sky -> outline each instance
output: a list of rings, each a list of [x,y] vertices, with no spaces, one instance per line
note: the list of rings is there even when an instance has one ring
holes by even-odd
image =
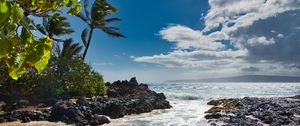
[[[300,0],[187,0],[108,0],[118,8],[118,13],[114,16],[122,19],[121,21],[112,25],[119,27],[126,38],[114,38],[106,35],[99,30],[95,32],[87,57],[87,63],[91,64],[95,70],[101,73],[106,81],[111,81],[129,79],[136,76],[139,81],[147,83],[162,82],[167,80],[194,79],[256,74],[257,75],[273,75],[300,76],[300,9]],[[72,26],[76,32],[72,36],[76,42],[81,42],[81,31],[87,26],[80,20],[70,16],[69,18]]]

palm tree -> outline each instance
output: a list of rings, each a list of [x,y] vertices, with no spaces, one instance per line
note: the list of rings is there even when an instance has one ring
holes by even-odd
[[[50,36],[48,37],[54,40],[53,45],[52,51],[52,55],[56,52],[54,51],[59,51],[59,44],[57,43],[67,41],[62,39],[56,38],[53,37],[57,37],[70,34],[74,32],[71,28],[71,26],[66,17],[62,16],[60,13],[56,13],[52,15],[46,15],[43,17],[43,21],[42,24],[38,24],[36,25],[32,20],[32,24],[39,30],[39,32],[43,34],[43,35]]]
[[[61,51],[58,49],[57,55],[58,53],[57,59],[54,61],[56,62],[55,64],[57,68],[56,71],[58,75],[63,76],[63,74],[69,71],[73,68],[69,66],[73,63],[74,63],[75,60],[79,59],[81,60],[80,56],[82,55],[80,53],[83,47],[78,43],[74,43],[72,39],[68,39],[64,41],[63,46]]]
[[[43,22],[44,23],[35,25],[33,21],[33,23],[36,28],[43,34],[48,36],[52,39],[58,42],[59,42],[63,41],[61,39],[53,38],[55,36],[60,36],[70,34],[74,32],[70,27],[71,27],[70,23],[68,22],[66,17],[63,16],[59,13],[55,13],[54,15],[50,16],[48,15],[43,17]]]
[[[62,50],[59,56],[59,58],[68,59],[72,59],[80,56],[80,53],[83,47],[78,43],[73,43],[73,39],[66,39],[68,40],[64,41]]]
[[[84,60],[87,54],[87,52],[89,48],[93,33],[95,29],[99,29],[103,31],[105,33],[111,36],[116,37],[126,37],[120,33],[118,28],[110,26],[109,25],[110,23],[121,20],[118,18],[111,18],[111,16],[110,15],[115,13],[118,11],[117,10],[114,6],[110,4],[105,0],[95,0],[91,8],[91,12],[89,9],[88,0],[84,0],[84,13],[82,12],[76,15],[78,17],[82,20],[88,25],[87,28],[84,29],[82,33],[82,40],[85,47],[84,53],[83,56],[83,60]],[[87,38],[88,35],[88,39]]]

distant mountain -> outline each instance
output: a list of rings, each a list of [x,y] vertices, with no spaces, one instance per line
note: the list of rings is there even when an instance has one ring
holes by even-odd
[[[259,75],[246,75],[242,76],[229,77],[219,78],[211,78],[205,79],[187,80],[177,80],[165,81],[168,82],[300,82],[300,77],[284,76],[277,76]]]

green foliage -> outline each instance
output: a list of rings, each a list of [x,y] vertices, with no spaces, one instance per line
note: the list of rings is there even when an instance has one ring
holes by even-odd
[[[66,67],[63,69],[69,72],[63,72],[61,78],[63,82],[62,81],[65,90],[72,95],[79,96],[83,96],[81,95],[88,96],[95,96],[102,95],[106,94],[107,88],[101,75],[93,71],[91,67],[80,59],[76,58],[78,59],[70,60],[65,60],[60,62],[69,64],[64,66]]]
[[[33,95],[35,95],[36,90],[37,92],[37,88],[40,84],[41,80],[41,75],[37,75],[39,74],[33,69],[31,69],[24,73],[18,80],[14,80],[10,78],[7,72],[8,68],[6,66],[4,62],[0,62],[0,96],[6,99],[2,99],[0,100],[13,101],[18,99],[22,99],[27,98]]]
[[[74,58],[79,57],[81,54],[80,53],[82,49],[82,46],[78,43],[73,43],[73,39],[68,39],[66,40],[65,40],[63,44],[63,48],[59,56],[60,59],[64,59],[68,60],[68,59],[70,60]]]
[[[105,95],[108,87],[106,87],[102,76],[96,72],[92,70],[91,66],[83,62],[81,58],[77,56],[72,56],[74,57],[70,59],[66,58],[60,58],[53,56],[51,57],[50,62],[42,73],[40,74],[34,69],[27,70],[18,80],[11,79],[7,73],[8,68],[1,61],[0,68],[0,78],[1,76],[0,85],[0,96],[5,97],[9,100],[16,100],[26,98],[32,98],[36,99],[47,98],[55,96],[100,96]]]
[[[36,28],[43,34],[49,36],[51,38],[53,38],[53,36],[58,36],[70,34],[74,32],[70,27],[71,27],[70,23],[68,22],[66,17],[62,16],[60,13],[56,13],[51,16],[47,16],[43,17],[43,22],[42,24],[38,24],[36,25],[34,24]],[[53,39],[56,40],[60,40],[58,39]]]
[[[59,13],[57,9],[68,8],[68,14],[77,14],[81,8],[80,3],[76,0],[0,0],[0,96],[7,96],[10,98],[27,98],[31,96],[76,95],[94,96],[106,94],[107,88],[104,83],[103,77],[92,69],[90,65],[86,64],[81,58],[81,53],[82,47],[77,43],[73,43],[73,39],[62,40],[55,37],[72,33],[68,20]],[[117,37],[125,37],[119,33],[119,29],[107,25],[111,22],[118,21],[118,18],[110,18],[110,14],[117,12],[115,8],[104,0],[96,0],[91,9],[91,14],[88,10],[88,0],[84,0],[84,4],[88,27],[83,31],[82,36],[86,48],[84,52],[84,57],[88,49],[94,29],[100,29],[110,35]],[[57,47],[52,47],[53,42],[64,42],[62,51]],[[33,15],[36,18],[43,18],[43,24],[36,24],[32,19]],[[33,33],[38,30],[44,36],[35,36]]]
[[[102,76],[93,70],[91,66],[87,64],[81,59],[80,54],[82,47],[77,43],[73,43],[73,39],[69,39],[64,42],[63,48],[61,52],[57,52],[59,53],[57,57],[53,57],[52,62],[50,67],[53,75],[47,82],[51,81],[53,83],[50,85],[55,85],[53,89],[52,87],[53,94],[60,95],[58,94],[66,93],[72,96],[79,96],[77,95],[84,96],[94,96],[105,95],[107,90],[107,87],[106,87]]]
[[[27,70],[32,68],[32,67],[36,68],[39,73],[45,68],[51,55],[52,41],[52,36],[47,35],[42,37],[38,38],[31,33],[37,30],[34,26],[33,20],[28,17],[29,15],[38,16],[38,17],[47,15],[49,13],[54,12],[63,7],[68,7],[70,8],[68,12],[70,14],[75,14],[80,12],[81,6],[80,2],[76,0],[29,0],[0,0],[0,59],[4,60],[8,68],[8,72],[10,77],[16,80],[24,74]],[[19,28],[22,28],[21,33],[19,32]],[[61,24],[66,25],[63,21]],[[59,31],[62,29],[55,28]],[[52,32],[55,34],[57,32]],[[59,15],[56,16],[59,17]]]
[[[23,26],[22,31],[20,37],[19,37],[15,35],[6,34],[6,36],[1,36],[0,41],[0,46],[1,44],[0,51],[0,58],[4,59],[7,66],[10,77],[16,80],[17,79],[23,74],[25,73],[27,69],[33,67],[33,66],[40,72],[45,68],[51,55],[52,41],[49,37],[45,36],[40,38],[37,40],[35,40],[32,34],[24,27]],[[2,33],[5,34],[4,32],[7,30],[3,30]]]

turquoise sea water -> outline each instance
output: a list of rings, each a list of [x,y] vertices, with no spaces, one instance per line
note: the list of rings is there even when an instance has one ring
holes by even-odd
[[[204,117],[204,112],[210,108],[211,106],[206,105],[207,102],[213,99],[224,98],[240,98],[248,96],[251,97],[276,97],[289,96],[300,95],[300,83],[166,83],[162,84],[149,84],[150,88],[158,92],[163,92],[173,107],[173,108],[166,110],[155,110],[152,112],[143,114],[126,116],[126,117],[119,119],[115,119],[108,125],[117,126],[203,126],[208,125]]]

